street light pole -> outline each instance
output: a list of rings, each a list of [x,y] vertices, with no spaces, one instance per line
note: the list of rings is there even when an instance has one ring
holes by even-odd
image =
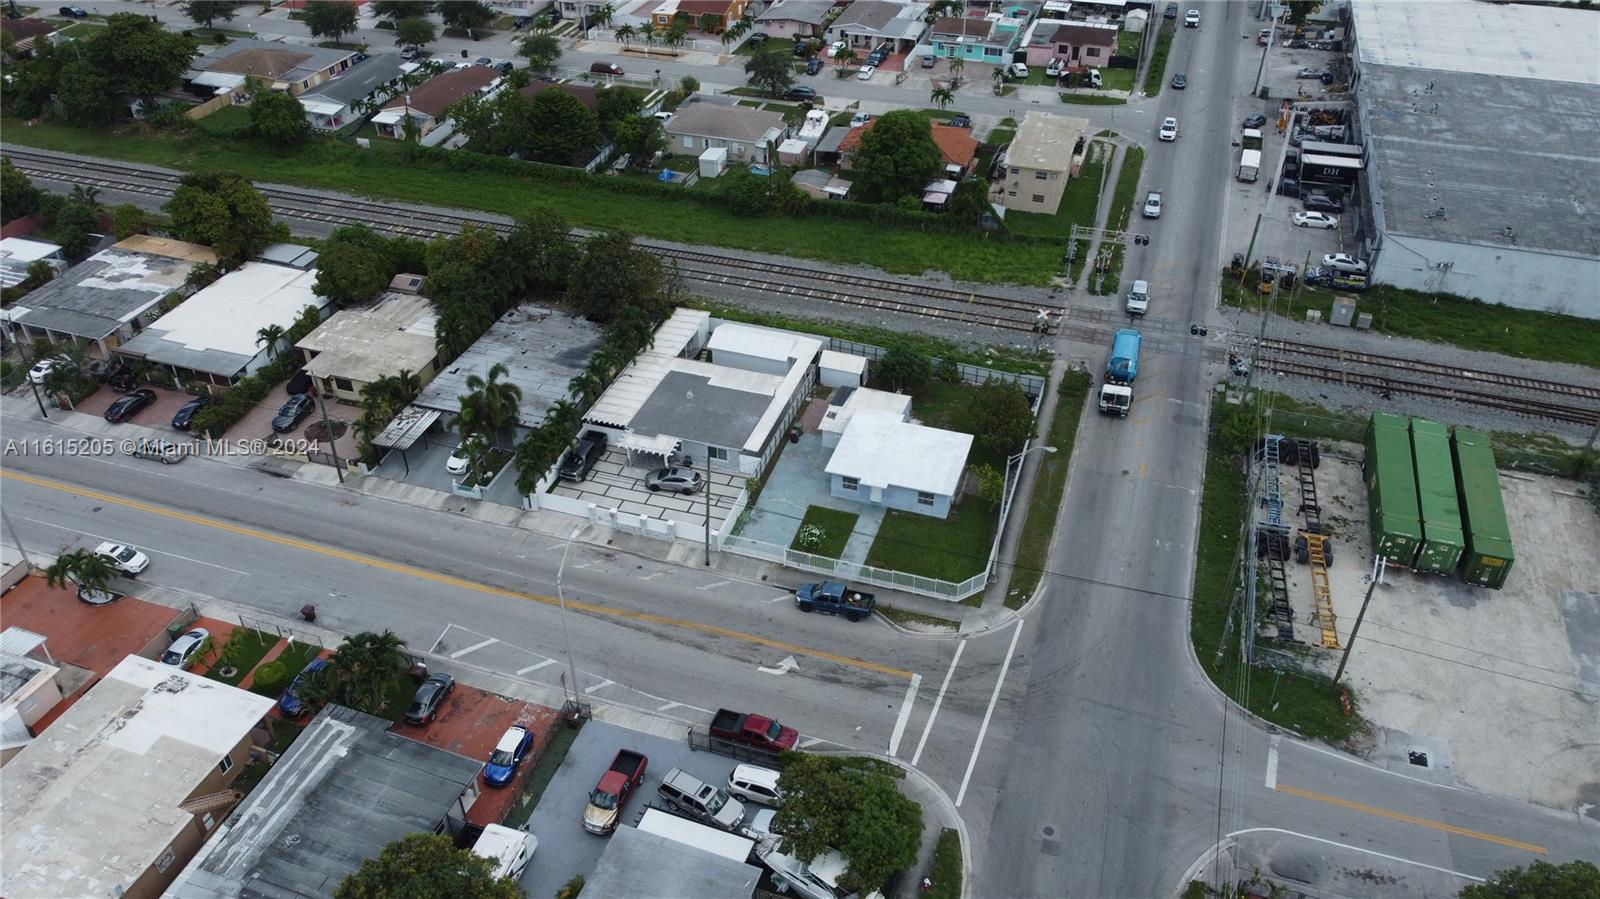
[[[567,621],[567,611],[564,596],[563,579],[565,563],[573,543],[582,530],[582,526],[573,527],[566,543],[558,570],[556,582],[562,627],[570,676],[571,701],[575,712],[578,701],[578,685],[575,664]]]
[[[1051,454],[1057,453],[1057,446],[1040,445],[1028,448],[1007,458],[1004,475],[1000,517],[994,546],[999,547],[999,542],[1006,532],[1012,502],[1011,479],[1010,473],[1013,466],[1018,464],[1025,456],[1034,451],[1041,451]],[[1019,467],[1019,483],[1020,481],[1020,465]]]
[[[27,379],[31,388],[42,417],[48,420],[48,415],[44,404],[43,404],[38,385],[30,377]]]
[[[0,506],[0,521],[3,521],[5,527],[9,532],[27,568],[31,571],[34,567],[22,543],[20,534],[4,509]]]

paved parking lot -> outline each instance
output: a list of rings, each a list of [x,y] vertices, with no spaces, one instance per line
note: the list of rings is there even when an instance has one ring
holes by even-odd
[[[625,748],[644,753],[649,758],[645,782],[631,798],[621,818],[621,826],[635,826],[666,774],[676,766],[709,784],[724,786],[736,762],[724,756],[690,750],[686,741],[672,741],[593,721],[584,726],[530,818],[530,829],[539,839],[538,851],[520,883],[531,897],[553,897],[558,889],[575,875],[590,876],[608,838],[584,832],[581,822],[588,795],[619,749]]]
[[[608,449],[585,481],[575,483],[560,481],[551,492],[605,508],[683,522],[699,527],[704,525],[705,496],[700,493],[686,495],[648,491],[643,482],[652,469],[628,466],[626,452],[614,447]],[[712,518],[714,526],[724,520],[745,485],[745,477],[729,472],[713,470],[710,479]]]
[[[453,430],[439,433],[430,433],[402,453],[398,451],[391,451],[374,471],[374,475],[398,482],[448,493],[452,491],[455,477],[446,470],[447,461],[461,440]],[[515,463],[509,463],[482,497],[486,501],[521,508],[523,499],[516,491],[516,473]]]
[[[157,401],[134,414],[127,422],[160,429],[171,430],[171,421],[177,410],[195,397],[187,392],[141,385],[140,389],[149,389],[155,392]],[[106,410],[125,393],[103,385],[98,391],[75,406],[75,411],[102,417]]]
[[[559,716],[556,710],[469,687],[459,683],[444,703],[437,719],[426,727],[414,727],[400,720],[390,728],[393,733],[479,761],[486,761],[505,729],[517,724],[526,725],[534,735],[534,746],[507,787],[489,787],[479,778],[482,794],[467,813],[468,822],[480,825],[501,821],[521,791],[527,775],[547,745]]]

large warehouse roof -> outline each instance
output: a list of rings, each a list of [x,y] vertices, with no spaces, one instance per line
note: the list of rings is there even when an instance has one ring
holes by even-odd
[[[1540,5],[1487,3],[1479,0],[1438,0],[1434,2],[1395,2],[1391,0],[1352,0],[1351,11],[1356,24],[1358,61],[1365,66],[1385,66],[1600,85],[1600,67],[1595,66],[1595,19],[1592,11]]]
[[[1600,187],[1592,176],[1600,162],[1600,121],[1591,112],[1600,105],[1600,88],[1565,82],[1427,71],[1389,66],[1369,66],[1363,69],[1361,86],[1374,174],[1374,204],[1381,204],[1381,219],[1390,235],[1415,235],[1466,244],[1515,247],[1578,255],[1594,255],[1600,227]]]

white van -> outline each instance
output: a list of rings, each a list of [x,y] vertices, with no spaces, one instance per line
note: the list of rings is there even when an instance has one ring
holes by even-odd
[[[1135,280],[1126,300],[1126,310],[1129,314],[1142,315],[1147,312],[1149,299],[1149,286],[1146,280]]]
[[[493,875],[496,879],[508,877],[518,881],[537,849],[538,842],[533,834],[495,824],[488,824],[471,850],[472,854],[489,859],[493,864]]]

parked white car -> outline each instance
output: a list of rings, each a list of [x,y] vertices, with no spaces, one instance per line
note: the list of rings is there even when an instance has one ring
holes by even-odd
[[[1158,136],[1161,141],[1175,141],[1178,135],[1178,120],[1174,117],[1166,117],[1163,121],[1159,130]]]
[[[53,370],[58,367],[67,367],[71,365],[71,358],[65,355],[57,356],[38,360],[29,370],[27,377],[30,383],[37,384],[42,384]]]
[[[1368,269],[1367,263],[1348,254],[1342,253],[1326,254],[1322,259],[1323,266],[1337,271],[1351,273],[1366,273]]]
[[[1028,78],[1030,73],[1026,64],[1022,63],[1012,63],[1007,68],[1006,72],[1008,76],[1014,79],[1024,79]]]
[[[209,646],[209,631],[203,628],[196,628],[185,633],[172,642],[161,658],[161,663],[187,669],[198,660]]]
[[[876,70],[876,66],[868,65],[863,67],[858,71],[856,76],[857,80],[867,81],[872,78]]]
[[[150,562],[150,558],[132,546],[108,541],[100,543],[95,550],[96,555],[104,557],[114,565],[118,571],[130,577],[136,576],[147,568]]]
[[[1336,229],[1339,225],[1338,217],[1322,212],[1312,211],[1295,212],[1292,218],[1295,225],[1301,227],[1327,229]]]
[[[1061,76],[1062,72],[1062,67],[1059,59],[1053,58],[1047,62],[1045,69],[1045,73],[1047,77],[1056,78]]]

